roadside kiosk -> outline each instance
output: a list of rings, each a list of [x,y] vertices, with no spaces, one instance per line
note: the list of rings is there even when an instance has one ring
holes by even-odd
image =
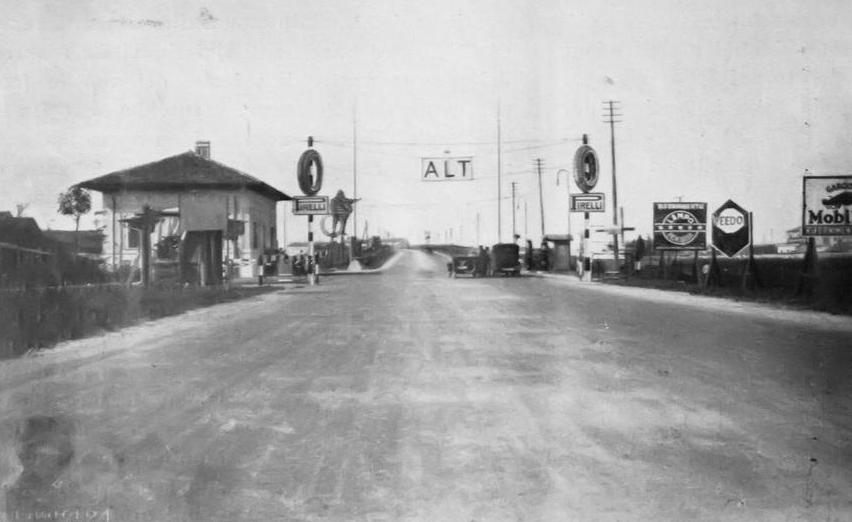
[[[571,270],[571,253],[570,244],[573,238],[570,234],[552,234],[544,236],[544,240],[553,245],[549,252],[549,270],[553,272],[566,272]]]

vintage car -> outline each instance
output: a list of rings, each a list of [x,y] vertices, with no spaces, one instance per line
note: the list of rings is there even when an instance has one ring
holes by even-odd
[[[459,275],[469,275],[472,277],[477,277],[477,270],[478,258],[475,256],[454,256],[450,264],[450,269],[452,277],[456,277]]]
[[[492,275],[496,275],[500,274],[505,275],[518,276],[521,271],[521,265],[520,250],[518,245],[513,243],[500,243],[492,246],[490,254],[491,270]]]

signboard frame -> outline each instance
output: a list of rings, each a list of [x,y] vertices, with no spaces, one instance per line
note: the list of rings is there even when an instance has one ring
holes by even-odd
[[[602,213],[606,211],[605,197],[605,193],[599,192],[586,192],[579,194],[570,194],[570,212],[585,213],[585,212],[594,213]],[[591,203],[600,202],[600,208],[579,208],[577,204],[578,203],[583,201]]]
[[[688,251],[707,250],[707,202],[653,202],[653,212],[654,250]],[[686,235],[693,234],[692,238],[688,240],[682,239],[673,239],[679,234]],[[687,222],[678,221],[682,219]]]
[[[421,157],[421,168],[420,177],[421,181],[426,182],[457,181],[470,181],[474,180],[474,156],[445,156],[443,157]],[[441,166],[442,170],[439,174],[437,165]],[[434,177],[429,176],[430,172],[434,172]],[[450,169],[450,163],[454,163],[454,167]]]
[[[814,236],[852,236],[852,176],[804,176],[802,194],[802,224],[801,229],[803,237]],[[819,222],[815,224],[808,224],[808,218]],[[837,194],[827,197],[822,197],[833,192]],[[821,192],[821,196],[816,193]]]
[[[293,196],[293,200],[292,211],[294,215],[326,215],[330,214],[329,196]],[[302,205],[313,205],[318,206],[315,208],[303,208]],[[321,209],[318,205],[322,205]]]
[[[727,257],[734,257],[740,253],[750,245],[752,241],[750,230],[751,230],[751,213],[747,211],[732,200],[729,199],[713,212],[711,222],[711,246],[717,251]],[[742,215],[742,226],[731,232],[725,232],[719,225],[719,219],[724,211],[732,208]]]

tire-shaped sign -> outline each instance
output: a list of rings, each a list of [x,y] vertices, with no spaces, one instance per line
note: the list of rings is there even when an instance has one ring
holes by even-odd
[[[577,186],[585,193],[590,192],[595,186],[598,180],[599,169],[598,168],[598,158],[594,149],[587,145],[583,145],[575,152],[574,167],[574,175]]]
[[[322,185],[323,171],[322,159],[317,151],[313,149],[307,149],[301,156],[299,160],[297,174],[299,186],[303,193],[308,196],[312,196],[316,194],[320,191]],[[312,166],[314,167],[312,174]]]
[[[333,217],[330,215],[323,215],[320,221],[320,227],[323,234],[329,237],[333,238],[337,237],[342,234],[338,230],[339,226],[332,225],[332,229],[330,231],[328,228],[328,219]]]

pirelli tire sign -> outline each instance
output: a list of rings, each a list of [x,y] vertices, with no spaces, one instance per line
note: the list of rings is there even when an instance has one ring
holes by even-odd
[[[847,236],[852,235],[852,176],[833,176],[829,177],[805,176],[803,186],[803,201],[802,232],[804,236]]]
[[[654,204],[654,248],[658,250],[705,250],[707,243],[707,203],[699,202],[659,202]]]

